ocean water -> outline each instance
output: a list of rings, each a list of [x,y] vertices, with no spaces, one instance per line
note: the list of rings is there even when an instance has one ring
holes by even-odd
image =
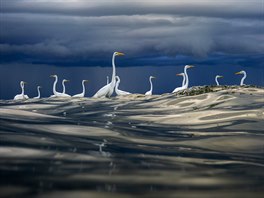
[[[264,89],[252,87],[216,87],[208,91],[201,87],[196,94],[189,92],[182,95],[170,94],[149,96],[139,95],[133,95],[108,99],[64,99],[54,98],[32,99],[24,101],[0,101],[0,197],[65,197],[93,197],[97,198],[106,197],[198,197],[263,197],[264,191]]]

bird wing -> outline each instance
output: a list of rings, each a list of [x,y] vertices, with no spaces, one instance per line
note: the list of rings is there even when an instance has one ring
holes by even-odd
[[[74,95],[71,97],[84,97],[82,93]]]
[[[110,84],[112,83],[110,83],[104,86],[100,89],[99,89],[95,95],[92,97],[96,98],[105,97],[108,93],[110,88]]]
[[[14,99],[15,100],[17,100],[22,99],[22,95],[20,94],[19,94],[15,96]]]
[[[150,95],[150,91],[148,91],[144,94],[146,95]]]
[[[184,89],[184,87],[178,87],[174,89],[172,93],[175,93]]]
[[[118,95],[125,95],[132,94],[130,92],[126,92],[126,91],[119,90],[120,94]]]

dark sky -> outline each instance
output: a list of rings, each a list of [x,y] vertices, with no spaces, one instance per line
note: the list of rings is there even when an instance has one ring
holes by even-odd
[[[246,83],[251,84],[264,85],[264,15],[263,0],[225,0],[221,1],[209,0],[159,0],[132,1],[118,0],[91,0],[1,0],[0,31],[0,99],[10,99],[20,91],[19,84],[21,79],[29,82],[26,91],[32,97],[36,95],[36,87],[39,83],[43,88],[44,96],[50,95],[52,80],[48,78],[50,74],[57,73],[61,79],[66,78],[71,80],[67,87],[70,94],[80,93],[80,80],[89,78],[90,82],[87,86],[89,90],[87,96],[93,95],[106,81],[106,75],[111,75],[111,56],[114,51],[124,52],[126,56],[118,58],[116,63],[121,80],[121,88],[126,91],[144,93],[149,87],[148,76],[155,75],[159,78],[155,79],[154,92],[158,94],[171,91],[181,84],[180,78],[175,76],[176,72],[181,72],[184,64],[192,64],[197,65],[195,69],[190,70],[191,85],[201,85],[214,83],[213,79],[216,74],[224,75],[225,79],[221,79],[224,84],[239,84],[239,77],[232,74],[242,69],[248,72]]]

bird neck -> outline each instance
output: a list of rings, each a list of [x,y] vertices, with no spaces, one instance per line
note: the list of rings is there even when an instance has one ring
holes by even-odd
[[[184,72],[186,79],[184,87],[187,88],[188,88],[189,82],[189,80],[187,72],[187,68],[185,66],[184,71]]]
[[[183,76],[182,87],[185,85],[186,80],[185,73]]]
[[[116,82],[115,90],[117,93],[118,89],[120,82],[118,79]]]
[[[62,84],[63,88],[63,92],[61,93],[65,94],[65,81],[63,81]]]
[[[38,86],[37,90],[38,92],[38,96],[36,97],[40,98],[40,88]]]
[[[24,95],[24,85],[21,84],[21,91],[22,89],[21,94],[23,97]]]
[[[83,90],[82,94],[85,95],[85,82],[83,80],[82,85]]]
[[[218,77],[215,77],[215,81],[217,85],[218,86],[219,86]]]
[[[240,85],[244,85],[244,81],[246,78],[247,77],[246,72],[242,73],[244,74],[243,78],[241,80]]]
[[[57,91],[56,90],[56,86],[58,79],[59,78],[55,77],[55,80],[53,84],[53,94],[56,95]]]
[[[112,61],[112,79],[111,83],[115,83],[116,81],[115,77],[116,75],[115,61],[115,54],[113,54]]]
[[[150,86],[150,92],[152,93],[153,88],[152,79],[153,78],[149,78]]]

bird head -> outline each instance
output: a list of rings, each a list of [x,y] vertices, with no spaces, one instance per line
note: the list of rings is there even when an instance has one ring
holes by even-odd
[[[52,77],[56,78],[58,76],[56,75],[50,75],[50,77]]]
[[[157,77],[153,76],[150,76],[150,78],[155,79]]]
[[[64,79],[63,82],[69,82],[71,80]]]
[[[37,86],[37,88],[43,88],[41,86]]]
[[[21,81],[20,84],[21,87],[24,87],[25,83],[26,84],[28,83],[24,81]]]
[[[224,76],[217,75],[216,77],[219,78],[223,78]]]
[[[177,74],[175,75],[177,76],[184,76],[184,73],[179,73]]]
[[[243,71],[238,71],[240,72],[236,72],[235,75],[243,74]]]
[[[120,52],[114,52],[114,55],[117,56],[121,56],[126,55],[124,53]]]
[[[184,67],[188,68],[192,68],[196,66],[192,65],[187,65]]]
[[[83,80],[84,83],[86,83],[90,80]]]

